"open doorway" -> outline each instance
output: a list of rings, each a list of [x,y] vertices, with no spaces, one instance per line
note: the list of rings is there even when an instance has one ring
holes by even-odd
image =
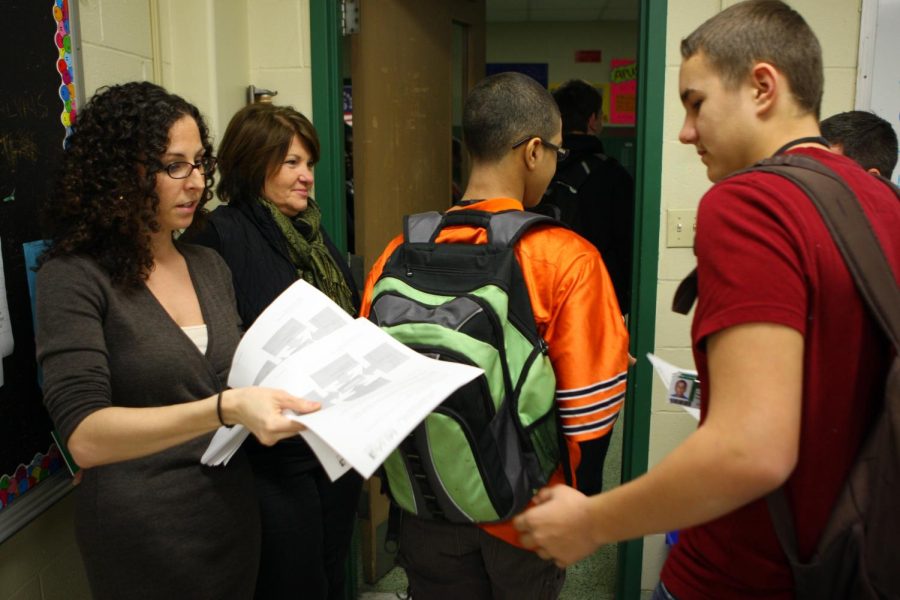
[[[381,32],[381,47],[403,42],[402,54],[384,47],[383,64],[369,81],[383,92],[393,83],[383,76],[398,72],[407,78],[402,84],[415,95],[409,85],[422,83],[438,71],[447,86],[430,98],[441,105],[436,113],[422,113],[418,104],[381,113],[368,101],[363,109],[363,82],[353,76],[355,174],[359,177],[360,168],[370,168],[371,190],[383,194],[379,200],[368,200],[356,181],[357,252],[368,253],[360,244],[359,219],[366,212],[376,220],[369,225],[369,232],[386,240],[398,232],[401,214],[421,210],[441,210],[450,204],[454,180],[465,183],[465,164],[454,164],[452,140],[457,122],[455,103],[461,103],[464,92],[482,76],[488,61],[493,27],[489,0],[482,5],[482,25],[477,17],[455,18],[444,12],[446,29],[436,33],[408,2],[398,9],[380,5],[377,16],[366,18],[366,0],[361,3],[361,28],[372,27]],[[652,349],[656,298],[656,279],[659,214],[659,183],[666,6],[665,0],[586,0],[577,3],[581,9],[629,10],[628,17],[618,16],[612,30],[628,31],[633,40],[630,55],[645,67],[637,69],[640,89],[634,111],[637,116],[635,126],[606,127],[602,134],[609,152],[636,176],[636,204],[632,308],[631,313],[632,353],[639,356]],[[631,382],[628,401],[614,441],[618,455],[611,453],[607,460],[609,486],[638,475],[646,469],[649,410],[650,372],[639,365]],[[642,542],[636,540],[609,551],[605,570],[616,575],[601,582],[589,575],[592,598],[600,589],[617,590],[616,598],[636,598],[640,587]],[[600,50],[600,62],[608,71],[598,77],[576,73],[553,75],[548,66],[548,86],[572,76],[609,84],[609,62],[618,49],[605,50],[601,33],[578,50]],[[556,54],[564,54],[574,63],[574,49],[566,43],[563,50],[545,40],[541,28],[533,25],[530,34],[519,32],[525,44],[537,45],[545,63]],[[387,166],[394,151],[409,152],[418,160],[434,161],[433,169],[402,170],[398,181]],[[420,53],[417,44],[423,44],[421,55],[437,50],[427,73],[401,73],[409,55]],[[430,189],[431,204],[424,208],[400,208],[397,196],[414,195],[410,189]],[[560,11],[561,2],[495,1],[518,10],[527,6],[549,8],[555,17]],[[361,118],[377,131],[363,143],[357,127]],[[345,38],[343,54],[359,57],[360,48]],[[332,85],[339,90],[352,71],[352,63]],[[583,11],[570,18],[580,26],[592,20]],[[420,28],[416,35],[402,35],[398,25]],[[428,3],[433,13],[445,11],[438,3]],[[376,253],[385,245],[380,241],[371,245]],[[314,95],[325,89],[316,85],[314,67]],[[618,474],[610,467],[614,464],[623,466]],[[365,145],[370,153],[366,159],[360,145]],[[511,56],[508,60],[526,61],[521,57]],[[375,256],[366,257],[367,266]]]
[[[611,163],[618,163],[628,173],[619,176],[634,178],[636,163],[636,86],[634,66],[638,58],[639,0],[586,0],[559,2],[552,0],[531,0],[519,2],[486,0],[486,74],[513,70],[529,74],[553,92],[568,80],[582,80],[598,91],[602,101],[602,111],[593,127],[564,123],[564,145],[571,141],[570,158],[558,165],[557,178],[581,169],[588,156],[599,162],[600,153]],[[619,567],[617,547],[607,546],[569,569],[561,599],[610,598],[615,597]],[[622,480],[623,419],[614,428],[610,449],[605,462],[603,490],[617,486]],[[633,210],[633,184],[628,182],[628,198],[616,198],[606,192],[591,199],[597,202],[621,201],[631,214]],[[579,190],[579,202],[583,202],[602,177],[596,167],[593,183]],[[632,235],[625,235],[619,243],[628,245],[627,256],[631,256]],[[616,182],[610,180],[609,189],[615,188]],[[630,264],[622,266],[630,275]],[[617,173],[603,167],[603,173]],[[623,301],[623,313],[630,309]],[[567,135],[566,130],[582,132]]]

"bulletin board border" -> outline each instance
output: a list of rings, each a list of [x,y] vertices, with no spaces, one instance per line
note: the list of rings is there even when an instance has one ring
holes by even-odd
[[[7,486],[0,508],[0,545],[25,527],[69,493],[73,488],[71,473],[62,465],[59,451],[48,435],[48,442],[52,442],[46,453],[37,452],[28,464],[21,464],[12,474],[0,473],[0,477]],[[85,103],[80,24],[77,0],[67,0],[66,5],[70,46],[71,70],[75,98],[72,104],[76,111]],[[60,0],[47,1],[47,10],[59,10]],[[10,491],[8,485],[16,484],[17,489]],[[48,37],[48,44],[51,48],[54,40]],[[67,125],[62,121],[61,127]],[[24,484],[21,479],[24,473]],[[62,131],[60,137],[64,138]]]
[[[42,480],[40,484],[29,490],[23,501],[13,502],[0,513],[0,545],[21,530],[73,490],[72,479],[67,470],[63,469]]]

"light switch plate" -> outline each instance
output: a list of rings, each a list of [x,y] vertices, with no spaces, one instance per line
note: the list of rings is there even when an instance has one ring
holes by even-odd
[[[695,233],[696,231],[696,209],[669,209],[667,212],[667,247],[673,248],[678,247],[693,247]]]

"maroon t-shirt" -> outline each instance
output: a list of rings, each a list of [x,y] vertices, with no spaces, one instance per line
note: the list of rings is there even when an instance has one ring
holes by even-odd
[[[746,322],[780,323],[802,333],[805,341],[802,416],[798,464],[787,484],[802,559],[811,555],[882,394],[884,378],[892,350],[864,306],[840,254],[814,205],[801,190],[777,174],[751,173],[724,180],[710,190],[700,202],[696,243],[699,294],[692,330],[693,351],[701,382],[703,416],[714,398],[710,398],[705,339],[713,333]],[[683,531],[660,576],[669,589],[678,599],[791,598],[792,579],[786,558],[779,547],[764,497],[710,523]],[[900,203],[891,190],[848,159],[820,149],[802,148],[791,151],[815,158],[843,177],[858,197],[896,274],[900,274]]]

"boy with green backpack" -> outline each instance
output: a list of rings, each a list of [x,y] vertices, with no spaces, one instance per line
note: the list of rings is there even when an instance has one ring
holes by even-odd
[[[520,74],[503,73],[482,80],[467,97],[463,119],[465,141],[472,160],[472,171],[462,202],[447,212],[407,216],[403,234],[390,243],[369,273],[362,312],[403,342],[434,358],[474,363],[485,370],[485,376],[451,396],[420,425],[384,465],[391,499],[403,509],[399,530],[399,554],[415,598],[557,598],[565,572],[522,547],[510,521],[543,485],[566,482],[589,494],[599,491],[609,438],[625,395],[628,337],[610,280],[599,254],[590,243],[550,219],[522,211],[538,203],[566,151],[561,148],[561,118],[552,96],[533,80]]]

